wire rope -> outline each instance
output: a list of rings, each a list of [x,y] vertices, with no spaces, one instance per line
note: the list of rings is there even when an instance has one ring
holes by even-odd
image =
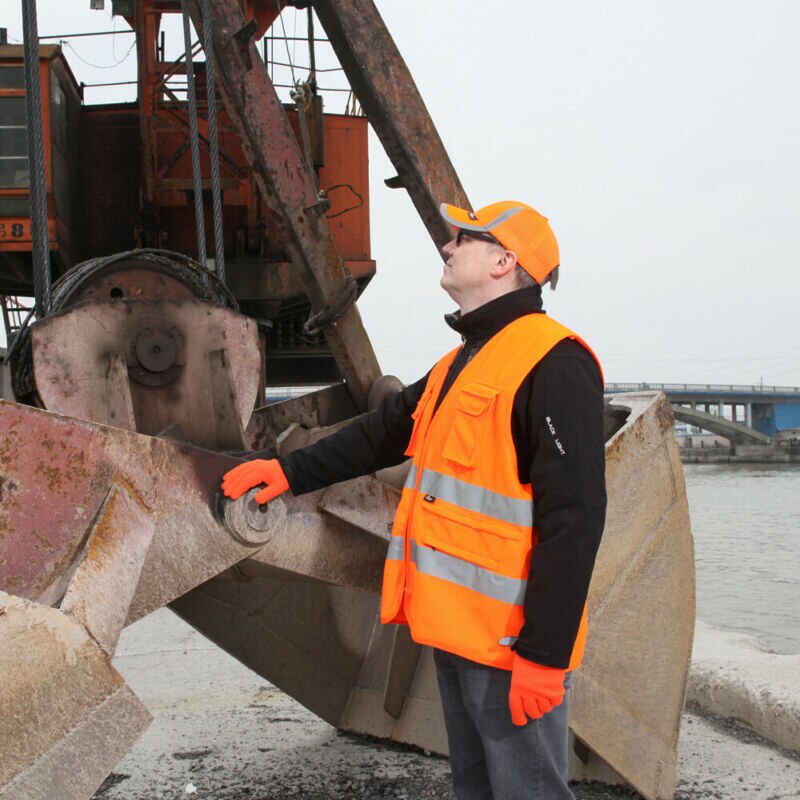
[[[223,230],[222,225],[221,188],[219,169],[219,150],[217,126],[217,110],[215,86],[215,59],[213,43],[213,27],[209,0],[199,0],[203,21],[203,40],[206,57],[206,74],[211,176],[212,201],[215,249],[215,269],[217,277],[224,282],[225,275]]]
[[[276,0],[276,6],[278,10],[279,18],[281,22],[281,26],[283,31],[283,37],[286,48],[287,59],[291,73],[292,83],[296,84],[297,80],[294,71],[292,55],[289,50],[289,39],[287,35],[284,20],[281,11],[281,5],[280,0]]]
[[[27,138],[30,173],[30,193],[33,275],[36,315],[40,320],[49,313],[51,286],[47,200],[44,171],[45,167],[42,124],[41,90],[39,68],[38,31],[35,0],[22,0],[25,86],[25,102],[27,122]]]
[[[207,267],[206,238],[205,229],[200,158],[195,77],[193,63],[188,0],[181,0],[186,68],[190,138],[195,211],[198,260],[203,266]]]

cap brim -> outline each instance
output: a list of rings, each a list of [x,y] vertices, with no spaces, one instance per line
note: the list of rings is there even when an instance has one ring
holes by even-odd
[[[440,214],[449,224],[458,229],[470,230],[482,232],[486,233],[490,233],[489,229],[485,226],[479,223],[475,217],[474,213],[468,210],[444,203],[440,204]]]

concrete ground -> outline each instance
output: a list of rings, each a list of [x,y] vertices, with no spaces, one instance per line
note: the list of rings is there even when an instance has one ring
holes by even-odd
[[[124,631],[114,663],[156,719],[134,749],[119,764],[95,795],[96,800],[179,800],[281,800],[288,797],[309,800],[452,800],[447,759],[359,737],[341,734],[206,640],[164,608]],[[780,800],[800,797],[800,758],[759,738],[741,725],[713,717],[692,706],[683,717],[677,800]],[[576,800],[610,800],[639,797],[628,789],[590,784],[574,785]]]

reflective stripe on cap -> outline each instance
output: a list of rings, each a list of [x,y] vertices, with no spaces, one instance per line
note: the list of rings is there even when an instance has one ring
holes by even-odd
[[[478,218],[476,214],[444,203],[440,204],[440,212],[443,218],[455,227],[460,229],[491,233],[491,229],[498,226],[523,210],[522,207],[508,209],[488,221],[484,224],[470,222],[454,217],[448,210],[452,208],[462,212],[470,219],[477,220]]]

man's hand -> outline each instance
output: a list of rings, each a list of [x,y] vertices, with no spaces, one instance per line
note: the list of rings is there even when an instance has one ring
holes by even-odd
[[[255,496],[255,500],[261,504],[267,503],[290,488],[285,474],[277,459],[264,460],[259,458],[241,464],[229,471],[223,476],[222,485],[222,491],[229,498],[236,500],[252,488],[262,484],[267,487]]]
[[[564,684],[566,673],[564,669],[543,666],[527,660],[515,653],[513,663],[509,699],[509,703],[513,724],[520,726],[527,724],[528,719],[538,719],[558,705],[563,701],[565,690]]]

